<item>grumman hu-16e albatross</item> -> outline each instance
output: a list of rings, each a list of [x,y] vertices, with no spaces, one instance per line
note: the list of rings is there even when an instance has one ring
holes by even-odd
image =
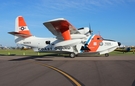
[[[52,34],[56,36],[56,38],[44,38],[36,37],[31,34],[27,25],[22,16],[18,16],[15,21],[15,32],[9,32],[7,33],[11,34],[15,36],[15,43],[20,44],[25,46],[29,46],[32,47],[33,50],[37,52],[48,52],[61,53],[65,53],[69,54],[70,57],[73,58],[80,53],[96,53],[100,55],[103,54],[105,54],[105,56],[109,56],[109,52],[111,52],[115,50],[120,44],[120,43],[113,40],[110,40],[104,39],[99,35],[94,35],[89,27],[85,27],[77,29],[66,20],[67,19],[62,18],[54,19],[43,23],[43,24]]]

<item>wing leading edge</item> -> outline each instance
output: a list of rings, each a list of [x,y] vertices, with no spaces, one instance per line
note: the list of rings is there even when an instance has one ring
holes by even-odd
[[[71,34],[80,34],[80,32],[65,19],[63,18],[59,18],[57,19],[51,20],[42,24],[44,24],[44,26],[46,26],[49,31],[51,31],[53,35],[54,35],[58,38],[62,37],[64,40],[71,40]]]

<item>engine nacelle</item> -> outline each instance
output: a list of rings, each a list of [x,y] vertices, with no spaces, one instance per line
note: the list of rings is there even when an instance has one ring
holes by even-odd
[[[89,31],[90,30],[89,27],[82,27],[84,28],[79,28],[78,30],[80,33],[85,35],[90,34]]]

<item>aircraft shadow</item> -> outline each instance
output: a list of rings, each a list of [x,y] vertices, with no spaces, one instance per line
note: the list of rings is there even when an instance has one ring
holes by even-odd
[[[36,58],[54,58],[53,56],[57,56],[57,54],[41,55],[40,56],[26,56],[27,57],[17,58],[17,59],[12,59],[8,61],[23,61],[23,60],[35,59],[36,61],[53,61],[53,60],[49,60],[49,59],[46,60],[41,60]],[[51,57],[52,56],[52,57]]]
[[[135,86],[135,79],[132,84],[132,86]]]
[[[69,55],[61,55],[61,54],[47,54],[47,55],[39,55],[39,56],[37,55],[37,56],[34,55],[34,56],[26,56],[26,57],[22,57],[22,58],[16,58],[16,59],[12,59],[8,61],[23,61],[23,60],[30,60],[30,59],[35,59],[35,61],[54,61],[51,58],[54,58],[54,55],[55,57],[72,58]],[[81,55],[80,53],[78,56],[75,57],[82,57],[83,56],[83,57],[104,57],[104,56],[100,56],[100,55],[90,55],[90,54],[86,54],[84,55],[84,54]],[[46,59],[40,59],[40,58],[46,58]],[[12,56],[15,56],[15,55],[12,55]],[[21,57],[21,56],[20,56]],[[50,59],[49,59],[50,58]]]

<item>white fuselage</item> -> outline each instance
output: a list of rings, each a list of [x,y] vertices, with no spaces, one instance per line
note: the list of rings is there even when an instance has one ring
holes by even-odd
[[[75,54],[82,53],[84,53],[84,51],[82,52],[81,47],[84,46],[85,43],[88,39],[89,38],[85,39],[73,39],[69,41],[65,41],[59,40],[55,38],[41,38],[33,36],[26,38],[19,38],[15,40],[16,42],[17,43],[23,45],[32,47],[33,50],[37,52],[56,51],[72,52],[77,53]],[[98,52],[99,54],[103,54],[111,52],[117,48],[118,47],[118,43],[116,41],[104,40],[100,43],[100,44],[98,48],[95,52]],[[93,45],[96,43],[96,44],[98,43],[94,42]],[[60,46],[61,44],[65,46]],[[90,48],[92,49],[92,47]],[[92,52],[94,51],[90,51]]]
[[[17,42],[19,44],[27,46],[32,47],[33,50],[37,52],[53,51],[64,51],[73,52],[73,51],[72,47],[65,46],[63,47],[55,47],[54,45],[61,42],[61,40],[57,40],[56,38],[41,38],[33,36],[32,36],[28,38],[26,38]]]
[[[102,44],[100,46],[97,51],[98,53],[99,51],[101,55],[102,54],[108,53],[113,51],[118,47],[118,43],[115,41],[111,41],[103,40]]]

